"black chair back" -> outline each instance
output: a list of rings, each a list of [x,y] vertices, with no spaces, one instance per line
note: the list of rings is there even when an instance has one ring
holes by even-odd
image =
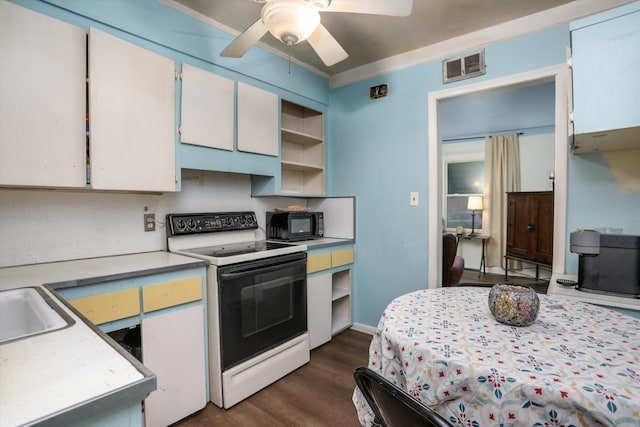
[[[355,370],[354,375],[355,382],[375,415],[375,423],[383,427],[411,427],[415,426],[454,427],[450,423],[434,411],[411,396],[403,390],[369,368],[360,367]]]

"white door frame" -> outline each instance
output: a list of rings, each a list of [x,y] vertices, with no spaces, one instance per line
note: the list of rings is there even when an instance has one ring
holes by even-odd
[[[533,83],[555,81],[555,109],[554,166],[555,170],[553,264],[553,274],[563,274],[565,269],[566,233],[567,184],[567,164],[569,148],[569,115],[571,103],[570,70],[566,63],[495,79],[428,93],[428,107],[429,199],[428,288],[439,288],[442,280],[442,212],[443,198],[441,148],[441,141],[439,125],[440,109],[440,102],[446,99],[478,92],[529,85]]]

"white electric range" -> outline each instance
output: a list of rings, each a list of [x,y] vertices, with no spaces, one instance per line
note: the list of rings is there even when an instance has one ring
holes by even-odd
[[[167,214],[167,246],[169,251],[202,259],[207,262],[207,323],[209,352],[210,400],[220,407],[228,408],[310,361],[307,327],[306,271],[306,246],[259,240],[255,239],[258,222],[254,212],[213,212],[215,213]]]

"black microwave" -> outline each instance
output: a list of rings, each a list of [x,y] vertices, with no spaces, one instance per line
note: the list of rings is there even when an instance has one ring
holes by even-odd
[[[308,212],[295,211],[291,212],[266,212],[266,227],[267,239],[273,239],[289,241],[309,240],[310,239],[320,238],[324,236],[324,223],[323,212]]]

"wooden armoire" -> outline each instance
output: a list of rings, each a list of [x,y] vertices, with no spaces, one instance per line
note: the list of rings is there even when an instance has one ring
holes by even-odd
[[[553,250],[554,206],[554,194],[552,190],[542,192],[507,192],[508,209],[507,216],[507,236],[506,259],[517,259],[543,265],[552,266]]]

